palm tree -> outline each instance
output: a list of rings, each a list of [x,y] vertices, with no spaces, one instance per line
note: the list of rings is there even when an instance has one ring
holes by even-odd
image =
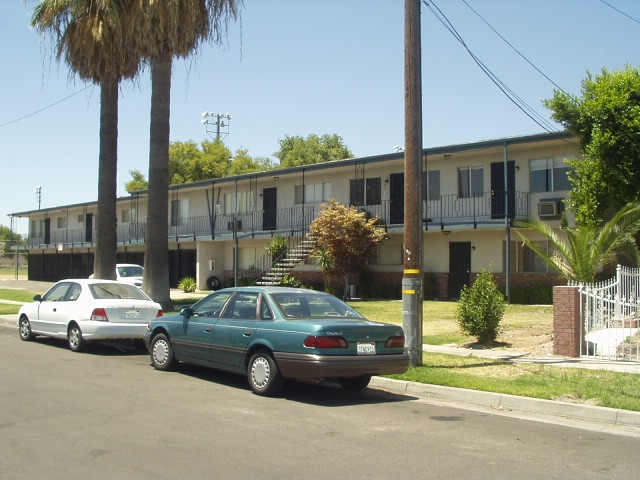
[[[152,90],[150,124],[149,177],[147,227],[144,282],[146,292],[166,309],[172,306],[169,294],[168,231],[169,142],[170,128],[170,98],[172,63],[173,56],[186,57],[197,51],[203,42],[210,40],[221,44],[230,19],[237,19],[242,0],[167,0],[162,2],[151,0],[138,0],[131,23],[135,31],[136,49],[142,57],[150,61]]]
[[[519,231],[517,232],[523,242],[550,266],[568,280],[590,283],[595,281],[602,270],[613,266],[623,254],[639,264],[640,256],[636,242],[636,236],[640,231],[640,203],[630,203],[617,212],[610,220],[602,224],[585,224],[570,228],[565,226],[559,231],[540,220],[519,221],[516,226],[540,234],[550,241],[554,247],[553,251],[547,252],[539,244]]]
[[[97,278],[116,279],[116,229],[117,225],[116,212],[117,184],[118,89],[121,79],[135,77],[140,67],[139,57],[130,54],[126,37],[126,11],[131,1],[126,0],[43,0],[34,8],[31,23],[40,33],[49,33],[54,41],[58,59],[63,58],[72,70],[84,80],[101,85],[100,104],[100,142],[99,153],[96,252],[94,262],[94,273]]]

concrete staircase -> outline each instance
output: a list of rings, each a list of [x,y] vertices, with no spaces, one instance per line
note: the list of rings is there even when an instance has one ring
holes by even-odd
[[[292,271],[296,266],[307,258],[312,252],[316,245],[313,239],[304,238],[290,247],[283,255],[275,260],[270,268],[256,281],[255,285],[268,286],[278,286],[284,277]]]

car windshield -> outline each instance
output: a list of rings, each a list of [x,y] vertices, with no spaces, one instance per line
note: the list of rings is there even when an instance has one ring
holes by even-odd
[[[342,301],[333,296],[319,293],[296,293],[284,292],[271,294],[271,296],[286,319],[302,319],[335,318],[364,318],[362,315]]]
[[[145,293],[138,288],[132,285],[121,283],[96,283],[88,285],[94,299],[124,299],[145,300],[149,300]]]
[[[134,265],[129,266],[117,266],[118,275],[121,277],[142,277],[144,273],[144,268],[140,266]]]

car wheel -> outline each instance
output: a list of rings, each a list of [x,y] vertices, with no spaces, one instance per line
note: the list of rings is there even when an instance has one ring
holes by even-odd
[[[79,352],[82,351],[86,343],[83,338],[81,330],[79,326],[74,324],[69,327],[68,332],[68,345],[71,350],[75,352]]]
[[[282,388],[284,381],[272,356],[266,352],[262,351],[254,354],[250,359],[247,371],[248,382],[251,389],[255,394],[266,396],[271,396],[277,394]]]
[[[364,376],[352,377],[342,377],[338,378],[338,381],[343,388],[350,391],[360,391],[367,387],[371,379],[371,375],[362,375]]]
[[[207,279],[206,284],[208,290],[217,290],[221,288],[221,282],[218,277],[214,276],[212,276]]]
[[[24,341],[29,341],[34,340],[35,336],[32,331],[29,320],[26,316],[22,316],[19,321],[19,330],[20,338]]]
[[[175,363],[175,359],[170,342],[166,335],[162,334],[157,334],[152,340],[150,347],[150,354],[152,365],[158,370],[166,371],[171,369]]]

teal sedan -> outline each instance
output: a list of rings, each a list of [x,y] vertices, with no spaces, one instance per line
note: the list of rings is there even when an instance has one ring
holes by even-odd
[[[328,379],[336,379],[346,389],[358,391],[367,387],[373,375],[403,373],[408,369],[409,359],[404,350],[405,337],[402,328],[395,325],[370,321],[335,296],[312,290],[278,287],[238,287],[219,290],[179,313],[158,318],[148,324],[145,343],[150,353],[152,365],[159,370],[171,370],[179,362],[195,364],[246,375],[251,389],[255,394],[271,396],[278,393],[287,379],[319,382]]]

